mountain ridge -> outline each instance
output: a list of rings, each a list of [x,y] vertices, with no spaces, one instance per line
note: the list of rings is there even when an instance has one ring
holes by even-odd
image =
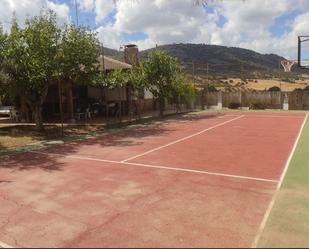
[[[249,49],[234,47],[230,47],[218,45],[183,43],[179,43],[177,44],[173,44],[161,45],[155,48],[152,48],[140,51],[139,56],[141,60],[147,59],[151,52],[158,49],[176,57],[186,70],[190,72],[195,65],[196,74],[202,74],[206,69],[207,65],[210,73],[218,74],[257,73],[272,73],[279,70],[280,61],[286,59],[283,57],[272,53],[268,54],[262,54]],[[105,48],[105,54],[119,60],[123,60],[123,52],[111,49]]]

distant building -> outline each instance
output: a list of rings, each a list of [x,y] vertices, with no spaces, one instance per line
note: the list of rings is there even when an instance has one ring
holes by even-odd
[[[130,86],[125,86],[120,88],[112,89],[102,88],[84,85],[77,85],[69,82],[63,85],[62,92],[62,101],[63,103],[62,108],[66,119],[74,119],[75,113],[82,112],[90,105],[96,102],[101,105],[110,105],[117,109],[121,108],[123,114],[129,114],[132,98],[130,92]],[[125,46],[124,57],[124,62],[114,59],[110,57],[101,55],[98,59],[99,69],[100,70],[106,73],[117,69],[130,70],[134,64],[138,64],[139,61],[138,56],[138,46],[131,44]],[[56,116],[59,116],[59,98],[58,85],[56,84],[51,86],[43,108],[43,114],[45,118]],[[151,109],[153,106],[153,95],[147,91],[145,94],[144,109]]]

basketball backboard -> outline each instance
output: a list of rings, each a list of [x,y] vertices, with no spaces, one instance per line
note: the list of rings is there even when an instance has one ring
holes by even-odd
[[[298,36],[298,61],[297,59],[298,65],[299,67],[305,69],[309,69],[309,36]]]

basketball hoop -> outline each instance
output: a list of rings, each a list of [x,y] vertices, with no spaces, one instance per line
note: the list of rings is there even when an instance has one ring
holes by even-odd
[[[292,66],[298,61],[290,60],[283,60],[282,59],[281,64],[283,67],[285,72],[291,72],[291,70]]]

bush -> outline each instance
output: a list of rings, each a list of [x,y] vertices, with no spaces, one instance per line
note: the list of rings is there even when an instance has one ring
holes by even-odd
[[[281,91],[281,89],[279,87],[275,86],[271,87],[267,90],[271,92],[277,91]]]
[[[296,92],[300,92],[304,90],[300,88],[299,88],[297,88],[292,91]]]
[[[229,80],[229,83],[233,83],[234,82],[231,78],[231,80]]]
[[[295,80],[288,78],[284,78],[282,79],[281,80],[281,81],[291,83],[295,83]]]
[[[209,85],[206,89],[208,90],[206,91],[213,92],[218,92],[218,91],[214,85]]]
[[[261,110],[266,109],[266,107],[264,103],[253,103],[250,108],[250,109],[257,110]]]
[[[236,109],[240,108],[241,105],[239,104],[241,103],[233,102],[229,104],[228,108],[231,109]]]
[[[248,82],[247,78],[242,77],[240,80],[245,83],[249,83]]]

